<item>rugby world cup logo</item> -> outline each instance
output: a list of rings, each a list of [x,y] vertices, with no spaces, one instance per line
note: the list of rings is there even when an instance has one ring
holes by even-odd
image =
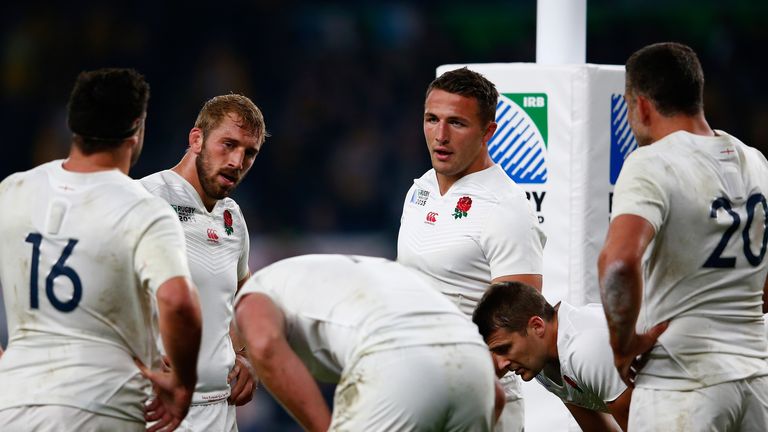
[[[630,128],[627,118],[628,114],[626,102],[621,94],[611,94],[611,123],[610,127],[611,131],[610,168],[610,181],[611,185],[615,185],[624,162],[631,152],[638,147],[637,142]]]
[[[496,112],[497,129],[487,146],[492,159],[518,184],[542,184],[546,182],[548,173],[546,160],[547,146],[547,95],[542,93],[528,93],[524,94],[504,93],[499,96]]]

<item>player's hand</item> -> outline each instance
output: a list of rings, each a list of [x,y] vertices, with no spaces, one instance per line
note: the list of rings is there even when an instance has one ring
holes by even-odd
[[[149,369],[139,359],[133,359],[143,375],[152,382],[155,398],[145,407],[145,421],[150,422],[156,422],[146,432],[160,432],[173,431],[179,426],[189,410],[194,389],[189,389],[182,385],[175,373],[169,370],[153,371]]]
[[[658,338],[668,327],[669,321],[666,321],[651,328],[648,332],[639,334],[633,334],[629,343],[625,344],[625,349],[621,352],[617,351],[614,346],[614,364],[618,371],[621,378],[629,388],[634,388],[635,380],[639,372],[649,360],[649,354],[656,342]]]
[[[231,389],[231,393],[228,402],[231,405],[240,406],[245,404],[252,400],[253,394],[258,384],[254,380],[252,367],[249,361],[244,355],[237,353],[234,366],[228,375],[228,379]]]

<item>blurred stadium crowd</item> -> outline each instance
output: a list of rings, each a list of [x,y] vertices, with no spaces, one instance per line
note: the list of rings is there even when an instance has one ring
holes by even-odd
[[[64,105],[78,71],[107,66],[134,67],[144,74],[152,87],[144,153],[131,175],[140,177],[175,164],[186,147],[187,135],[204,100],[231,91],[246,94],[263,110],[270,135],[252,171],[234,195],[244,212],[253,238],[252,270],[284,256],[302,252],[342,251],[383,255],[393,258],[403,196],[413,179],[430,167],[421,129],[423,93],[441,63],[535,62],[536,5],[534,0],[482,1],[329,1],[283,0],[172,3],[141,0],[129,2],[42,2],[32,1],[7,4],[0,16],[0,118],[4,153],[0,161],[0,178],[66,154],[69,144]],[[699,53],[707,75],[706,112],[711,124],[766,152],[768,145],[768,85],[764,77],[768,61],[759,48],[768,46],[768,30],[765,25],[768,3],[756,1],[674,0],[588,0],[587,62],[621,65],[630,52],[648,43],[674,39],[689,44]],[[241,414],[242,431],[291,430],[290,422],[263,403],[264,391]],[[0,340],[5,344],[4,318],[0,320]]]

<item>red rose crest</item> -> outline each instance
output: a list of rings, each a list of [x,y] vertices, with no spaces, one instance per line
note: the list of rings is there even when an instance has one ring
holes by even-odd
[[[459,199],[456,205],[453,215],[456,220],[463,217],[467,217],[467,216],[472,204],[472,200],[469,196],[464,196]]]
[[[231,235],[233,232],[233,221],[232,216],[229,210],[225,210],[223,214],[224,223],[225,231],[227,235]]]

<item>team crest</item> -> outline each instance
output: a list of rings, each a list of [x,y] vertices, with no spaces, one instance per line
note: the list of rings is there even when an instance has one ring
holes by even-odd
[[[467,217],[472,204],[472,200],[469,196],[464,196],[459,199],[456,205],[453,215],[456,220],[463,217]]]
[[[227,235],[231,235],[233,232],[233,221],[232,216],[229,210],[225,210],[223,214],[224,224],[225,231]]]

